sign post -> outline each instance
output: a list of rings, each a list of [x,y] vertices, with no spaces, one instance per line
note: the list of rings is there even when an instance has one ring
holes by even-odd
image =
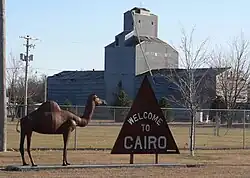
[[[115,143],[111,152],[111,154],[130,154],[130,164],[133,164],[134,154],[155,154],[155,163],[158,164],[158,154],[178,154],[180,153],[161,109],[159,106],[153,90],[147,77],[145,76],[136,97],[128,114],[125,120]]]

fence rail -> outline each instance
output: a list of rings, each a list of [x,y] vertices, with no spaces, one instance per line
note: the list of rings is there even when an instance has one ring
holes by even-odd
[[[195,148],[198,149],[243,149],[250,148],[250,110],[237,110],[215,109],[202,109],[197,111],[196,115],[195,130]],[[129,107],[97,106],[92,119],[88,126],[83,128],[79,127],[71,134],[71,138],[69,144],[69,149],[111,149],[118,135],[122,125],[130,109]],[[191,120],[189,111],[184,108],[162,108],[162,111],[166,119],[179,148],[180,149],[188,149],[190,134],[190,126]],[[23,106],[14,106],[8,105],[7,110],[8,110],[7,131],[7,146],[9,150],[14,149],[18,149],[19,145],[19,134],[15,130],[17,120],[23,116]],[[63,145],[62,136],[60,135],[48,135],[33,133],[32,140],[32,148],[37,149],[61,149]],[[84,111],[84,106],[60,106],[78,115],[82,115]],[[39,106],[34,105],[29,107],[29,112],[37,108]]]

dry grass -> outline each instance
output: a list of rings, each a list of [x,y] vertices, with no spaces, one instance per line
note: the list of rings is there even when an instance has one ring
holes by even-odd
[[[121,126],[88,126],[84,128],[77,128],[77,148],[112,148],[113,145],[119,133]],[[223,134],[227,132],[225,128],[220,129],[221,136],[219,137],[213,135],[213,128],[196,128],[196,146],[204,148],[236,147],[241,148],[243,145],[243,129],[230,129],[226,135]],[[44,135],[33,133],[32,142],[32,148],[62,148],[62,135]],[[188,146],[185,144],[189,142],[189,127],[187,126],[180,127],[174,126],[169,126],[177,143],[180,149]],[[8,148],[12,148],[16,149],[19,145],[19,133],[15,132],[15,127],[16,121],[8,124],[7,131],[8,129]],[[246,128],[245,135],[245,146],[250,146],[250,131]],[[74,138],[75,133],[73,131],[69,142],[69,148],[74,148]]]
[[[247,177],[250,166],[250,150],[245,150],[237,151],[197,151],[195,157],[190,157],[187,151],[181,151],[181,155],[159,155],[159,163],[205,163],[209,165],[204,168],[131,168],[109,169],[87,169],[65,170],[44,171],[34,172],[8,172],[0,171],[0,177],[59,177],[145,177],[238,177]],[[121,128],[120,126],[88,126],[87,128],[77,128],[77,148],[112,148]],[[224,136],[226,129],[221,129],[221,137],[213,136],[213,128],[196,128],[196,146],[207,148],[216,147],[242,147],[243,129],[233,129],[229,130],[228,134]],[[120,163],[128,163],[129,159],[129,155],[112,155],[106,151],[69,151],[68,155],[69,161],[73,164],[97,164]],[[62,148],[62,136],[58,135],[43,135],[34,133],[32,140],[32,147]],[[62,160],[62,151],[32,151],[33,158],[37,164],[61,164]],[[179,148],[183,148],[188,141],[189,131],[189,127],[178,127],[170,126],[171,130]],[[0,153],[0,165],[3,166],[17,164],[21,164],[20,154],[17,152],[9,152],[5,153]],[[19,135],[15,130],[15,122],[8,125],[8,148],[18,148],[19,142]],[[154,163],[154,155],[135,155],[135,163]],[[245,136],[246,146],[250,145],[250,132],[246,129]],[[74,133],[72,133],[69,145],[70,149],[74,147]]]
[[[22,172],[8,172],[0,171],[0,177],[42,177],[101,177],[220,177],[247,177],[250,166],[249,162],[250,160],[250,150],[234,151],[197,151],[195,157],[190,157],[187,151],[182,151],[180,155],[160,155],[159,163],[205,163],[209,165],[207,167],[195,168],[136,168],[94,169],[86,169],[64,170]],[[129,159],[129,155],[112,155],[106,151],[69,151],[69,161],[73,164],[97,164],[120,163],[128,163]],[[49,162],[49,164],[61,164],[62,151],[33,151],[32,154],[37,164],[45,164]],[[0,164],[4,166],[12,164],[21,164],[21,160],[18,152],[8,152],[6,153],[0,153],[1,160]],[[135,155],[135,163],[153,163],[154,159],[154,155]]]

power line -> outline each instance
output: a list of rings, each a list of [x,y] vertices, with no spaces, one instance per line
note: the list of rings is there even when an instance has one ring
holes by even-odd
[[[144,50],[143,52],[142,44],[140,38],[140,36],[139,31],[137,27],[137,23],[135,19],[135,12],[133,11],[131,11],[131,14],[133,19],[133,23],[135,28],[135,32],[138,40],[139,46],[141,50],[143,57],[147,66],[153,82],[155,83],[154,79],[150,66],[148,62],[147,55],[146,57]]]
[[[37,38],[33,38],[28,35],[26,36],[20,36],[20,38],[22,38],[26,40],[26,43],[24,45],[26,48],[26,52],[25,56],[22,52],[20,55],[20,59],[23,61],[25,61],[25,86],[24,103],[25,108],[24,111],[24,115],[27,115],[28,111],[27,107],[28,103],[27,101],[28,95],[27,97],[28,93],[28,69],[29,61],[33,61],[33,54],[29,55],[29,52],[30,48],[34,48],[35,46],[34,44],[30,44],[30,40],[38,40]]]

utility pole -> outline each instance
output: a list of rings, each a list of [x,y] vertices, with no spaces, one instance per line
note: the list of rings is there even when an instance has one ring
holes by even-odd
[[[20,59],[23,61],[25,61],[25,85],[24,102],[24,115],[27,115],[28,113],[28,69],[29,61],[33,61],[33,55],[29,55],[29,50],[32,46],[34,49],[35,45],[34,44],[30,44],[30,40],[37,40],[39,39],[35,39],[31,38],[28,34],[27,36],[20,36],[20,38],[22,38],[26,40],[26,44],[23,45],[26,47],[26,52],[25,56],[22,52],[20,55]]]
[[[7,117],[6,116],[7,107],[6,106],[6,24],[5,19],[6,21],[5,10],[5,0],[1,0],[0,7],[0,152],[4,152],[6,151],[7,137],[7,130],[6,125],[7,127],[6,121]]]

